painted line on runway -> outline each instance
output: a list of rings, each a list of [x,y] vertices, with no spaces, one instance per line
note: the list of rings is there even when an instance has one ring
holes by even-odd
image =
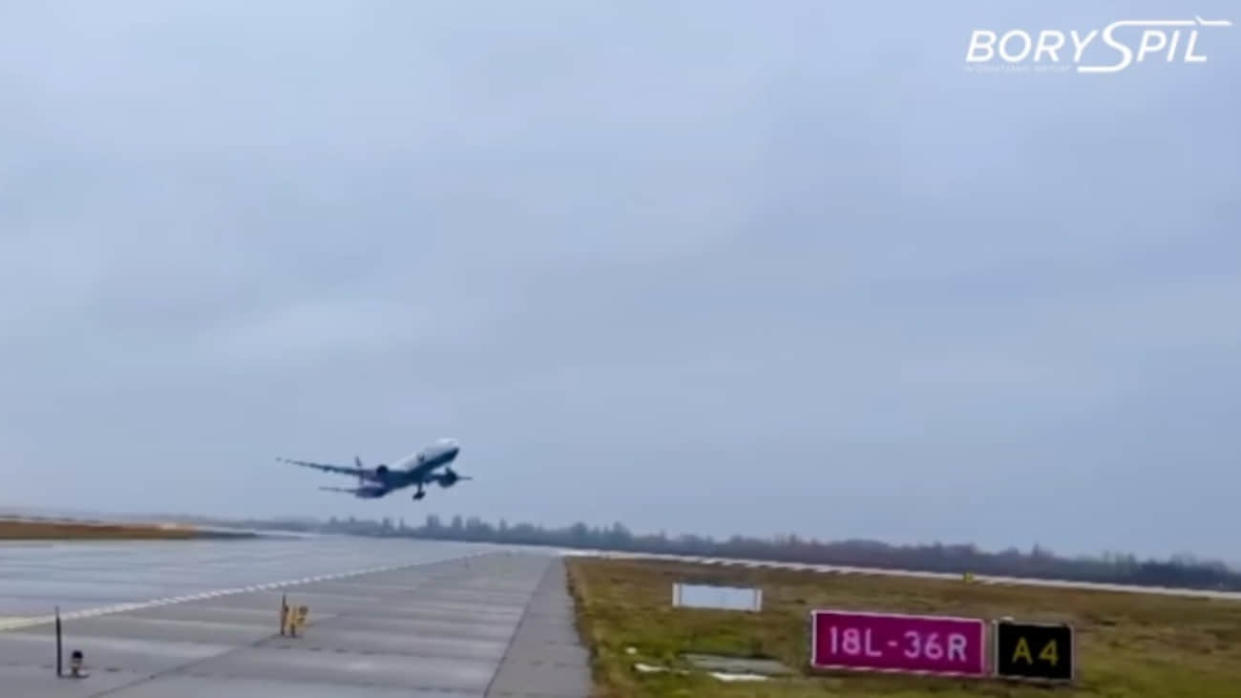
[[[130,602],[64,613],[59,616],[63,620],[75,620],[218,597],[294,586],[323,581],[328,581],[369,574],[406,569],[411,567],[463,560],[487,554],[482,552],[455,558],[428,562],[374,567],[290,580],[271,582],[243,587],[221,589],[137,602]],[[43,616],[0,617],[0,632],[36,626],[54,622],[55,615]]]

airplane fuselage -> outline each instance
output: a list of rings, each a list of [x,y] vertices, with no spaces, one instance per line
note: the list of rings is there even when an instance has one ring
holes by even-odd
[[[442,467],[446,468],[456,459],[461,449],[454,440],[444,439],[398,461],[391,466],[381,466],[375,470],[374,479],[390,489],[396,489],[431,481],[436,470]]]

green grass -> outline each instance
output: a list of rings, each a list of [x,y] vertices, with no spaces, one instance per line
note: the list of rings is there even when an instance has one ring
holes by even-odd
[[[591,649],[596,696],[609,698],[833,696],[903,698],[932,695],[941,698],[988,696],[1047,698],[1057,696],[1125,698],[1241,698],[1241,602],[1033,587],[969,584],[965,582],[727,567],[666,562],[572,558],[568,561],[571,590],[576,600],[578,626]],[[992,681],[836,674],[812,676],[807,670],[808,610],[828,608],[955,615],[988,619],[1009,615],[1025,621],[1069,621],[1077,631],[1079,680],[1075,687],[1050,688]],[[777,658],[792,668],[797,676],[760,683],[724,684],[702,674],[640,675],[631,668],[635,661],[686,668],[679,656],[688,651]],[[671,587],[674,581],[760,586],[764,593],[764,611],[758,614],[671,608]]]

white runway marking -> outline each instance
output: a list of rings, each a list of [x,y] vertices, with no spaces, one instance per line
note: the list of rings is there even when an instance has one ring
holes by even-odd
[[[409,563],[359,569],[341,573],[274,582],[237,588],[221,589],[198,593],[139,602],[124,603],[64,613],[60,616],[62,620],[74,620],[217,597],[300,585],[314,582],[332,580],[373,573],[391,571],[414,566]],[[43,616],[0,617],[0,632],[51,623],[55,620],[54,614]]]

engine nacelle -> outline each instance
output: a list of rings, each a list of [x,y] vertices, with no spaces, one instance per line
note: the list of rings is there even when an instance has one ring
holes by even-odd
[[[460,478],[453,470],[447,470],[446,472],[439,476],[438,480],[440,485],[445,488],[453,486]]]
[[[376,474],[377,478],[381,480],[385,479],[389,472],[389,468],[385,465],[380,464],[376,469]]]

